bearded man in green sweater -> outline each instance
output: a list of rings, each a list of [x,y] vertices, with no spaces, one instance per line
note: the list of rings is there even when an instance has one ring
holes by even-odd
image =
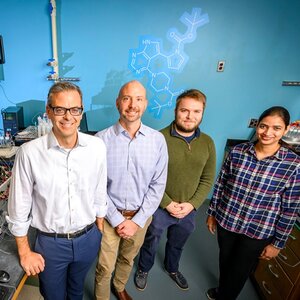
[[[165,128],[161,131],[165,137],[167,143],[169,156],[168,175],[165,193],[159,207],[153,216],[152,222],[148,228],[144,242],[140,252],[138,267],[134,279],[137,289],[142,290],[146,289],[148,273],[153,266],[160,239],[164,231],[167,230],[167,240],[165,251],[164,267],[169,276],[174,280],[178,287],[184,290],[188,290],[188,282],[179,270],[179,263],[183,248],[188,238],[195,229],[195,219],[196,211],[205,200],[214,182],[216,165],[216,156],[214,142],[209,136],[199,130],[199,125],[202,120],[203,114],[206,104],[206,97],[200,90],[192,89],[184,92],[178,96],[175,111],[175,119],[172,124]]]

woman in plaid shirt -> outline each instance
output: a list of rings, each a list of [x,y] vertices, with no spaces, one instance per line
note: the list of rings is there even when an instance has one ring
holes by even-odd
[[[276,257],[285,244],[295,222],[300,205],[300,157],[286,146],[281,139],[287,132],[289,128],[290,118],[289,112],[283,107],[276,106],[268,109],[260,116],[256,130],[257,141],[245,143],[233,147],[225,161],[216,182],[208,211],[207,225],[209,230],[213,235],[217,229],[219,249],[219,267],[220,275],[218,288],[212,288],[207,291],[207,299],[236,299],[257,262],[258,258],[269,260]]]

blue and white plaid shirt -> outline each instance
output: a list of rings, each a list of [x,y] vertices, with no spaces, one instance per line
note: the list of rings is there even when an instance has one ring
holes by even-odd
[[[118,123],[96,134],[99,137],[104,141],[107,149],[107,168],[108,180],[107,185],[108,207],[108,212],[106,217],[111,225],[115,227],[125,220],[118,210],[140,210],[131,220],[143,228],[147,220],[155,211],[159,205],[165,189],[167,175],[168,155],[166,142],[164,137],[160,132],[142,124],[135,137],[132,140],[127,131]]]
[[[243,234],[256,239],[266,239],[272,236],[274,237],[272,244],[278,248],[283,248],[290,232],[293,226],[300,207],[300,157],[290,150],[284,147],[280,148],[275,155],[261,160],[257,159],[253,143],[245,143],[236,146],[232,149],[225,161],[216,182],[212,199],[207,213],[215,217],[219,225],[232,232]]]

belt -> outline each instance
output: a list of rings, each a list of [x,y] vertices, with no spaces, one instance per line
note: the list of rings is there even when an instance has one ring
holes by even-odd
[[[118,210],[122,215],[123,216],[127,219],[130,219],[134,217],[138,211],[139,210],[122,210],[118,209]]]
[[[51,233],[40,231],[38,232],[41,234],[46,236],[60,238],[64,238],[71,239],[76,238],[88,232],[93,227],[94,223],[93,223],[89,225],[88,225],[82,229],[78,231],[71,233]]]

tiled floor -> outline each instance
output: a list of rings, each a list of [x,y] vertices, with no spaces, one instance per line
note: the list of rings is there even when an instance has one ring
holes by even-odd
[[[138,291],[135,287],[133,278],[136,267],[136,264],[126,286],[128,292],[134,300],[162,300],[166,299],[179,300],[207,300],[205,292],[208,288],[217,286],[218,282],[218,248],[216,236],[211,235],[208,231],[205,223],[206,219],[206,212],[208,203],[204,203],[197,214],[196,221],[196,229],[188,241],[182,255],[180,263],[180,270],[188,280],[189,286],[189,290],[185,291],[179,289],[176,285],[164,271],[163,268],[164,252],[166,236],[162,237],[156,257],[154,266],[149,273],[147,288],[143,291]],[[83,300],[94,300],[93,292],[94,288],[95,264],[88,273],[85,283],[85,290]],[[248,280],[243,290],[237,300],[260,300],[250,280]],[[111,300],[117,299],[112,295]]]
[[[187,292],[180,290],[163,270],[162,267],[164,255],[164,248],[165,236],[160,244],[154,266],[149,274],[147,288],[142,292],[136,289],[133,282],[133,276],[136,266],[134,268],[127,285],[126,288],[130,295],[136,300],[148,300],[153,299],[160,300],[164,299],[181,300],[206,300],[205,292],[208,288],[216,286],[218,281],[218,248],[215,236],[210,235],[205,225],[207,204],[206,202],[199,210],[197,217],[197,226],[196,230],[188,241],[184,250],[181,260],[180,269],[188,280],[190,288]],[[84,295],[83,300],[94,300],[93,292],[94,288],[95,261],[88,274],[85,283]],[[43,300],[39,292],[38,288],[28,285],[24,285],[18,300]],[[250,280],[248,280],[242,292],[237,300],[258,300],[259,298]],[[37,279],[35,278],[33,284],[37,286]],[[113,295],[110,300],[116,300]]]
[[[40,294],[39,289],[38,287],[25,284],[22,289],[18,297],[18,300],[43,300],[43,298]]]

